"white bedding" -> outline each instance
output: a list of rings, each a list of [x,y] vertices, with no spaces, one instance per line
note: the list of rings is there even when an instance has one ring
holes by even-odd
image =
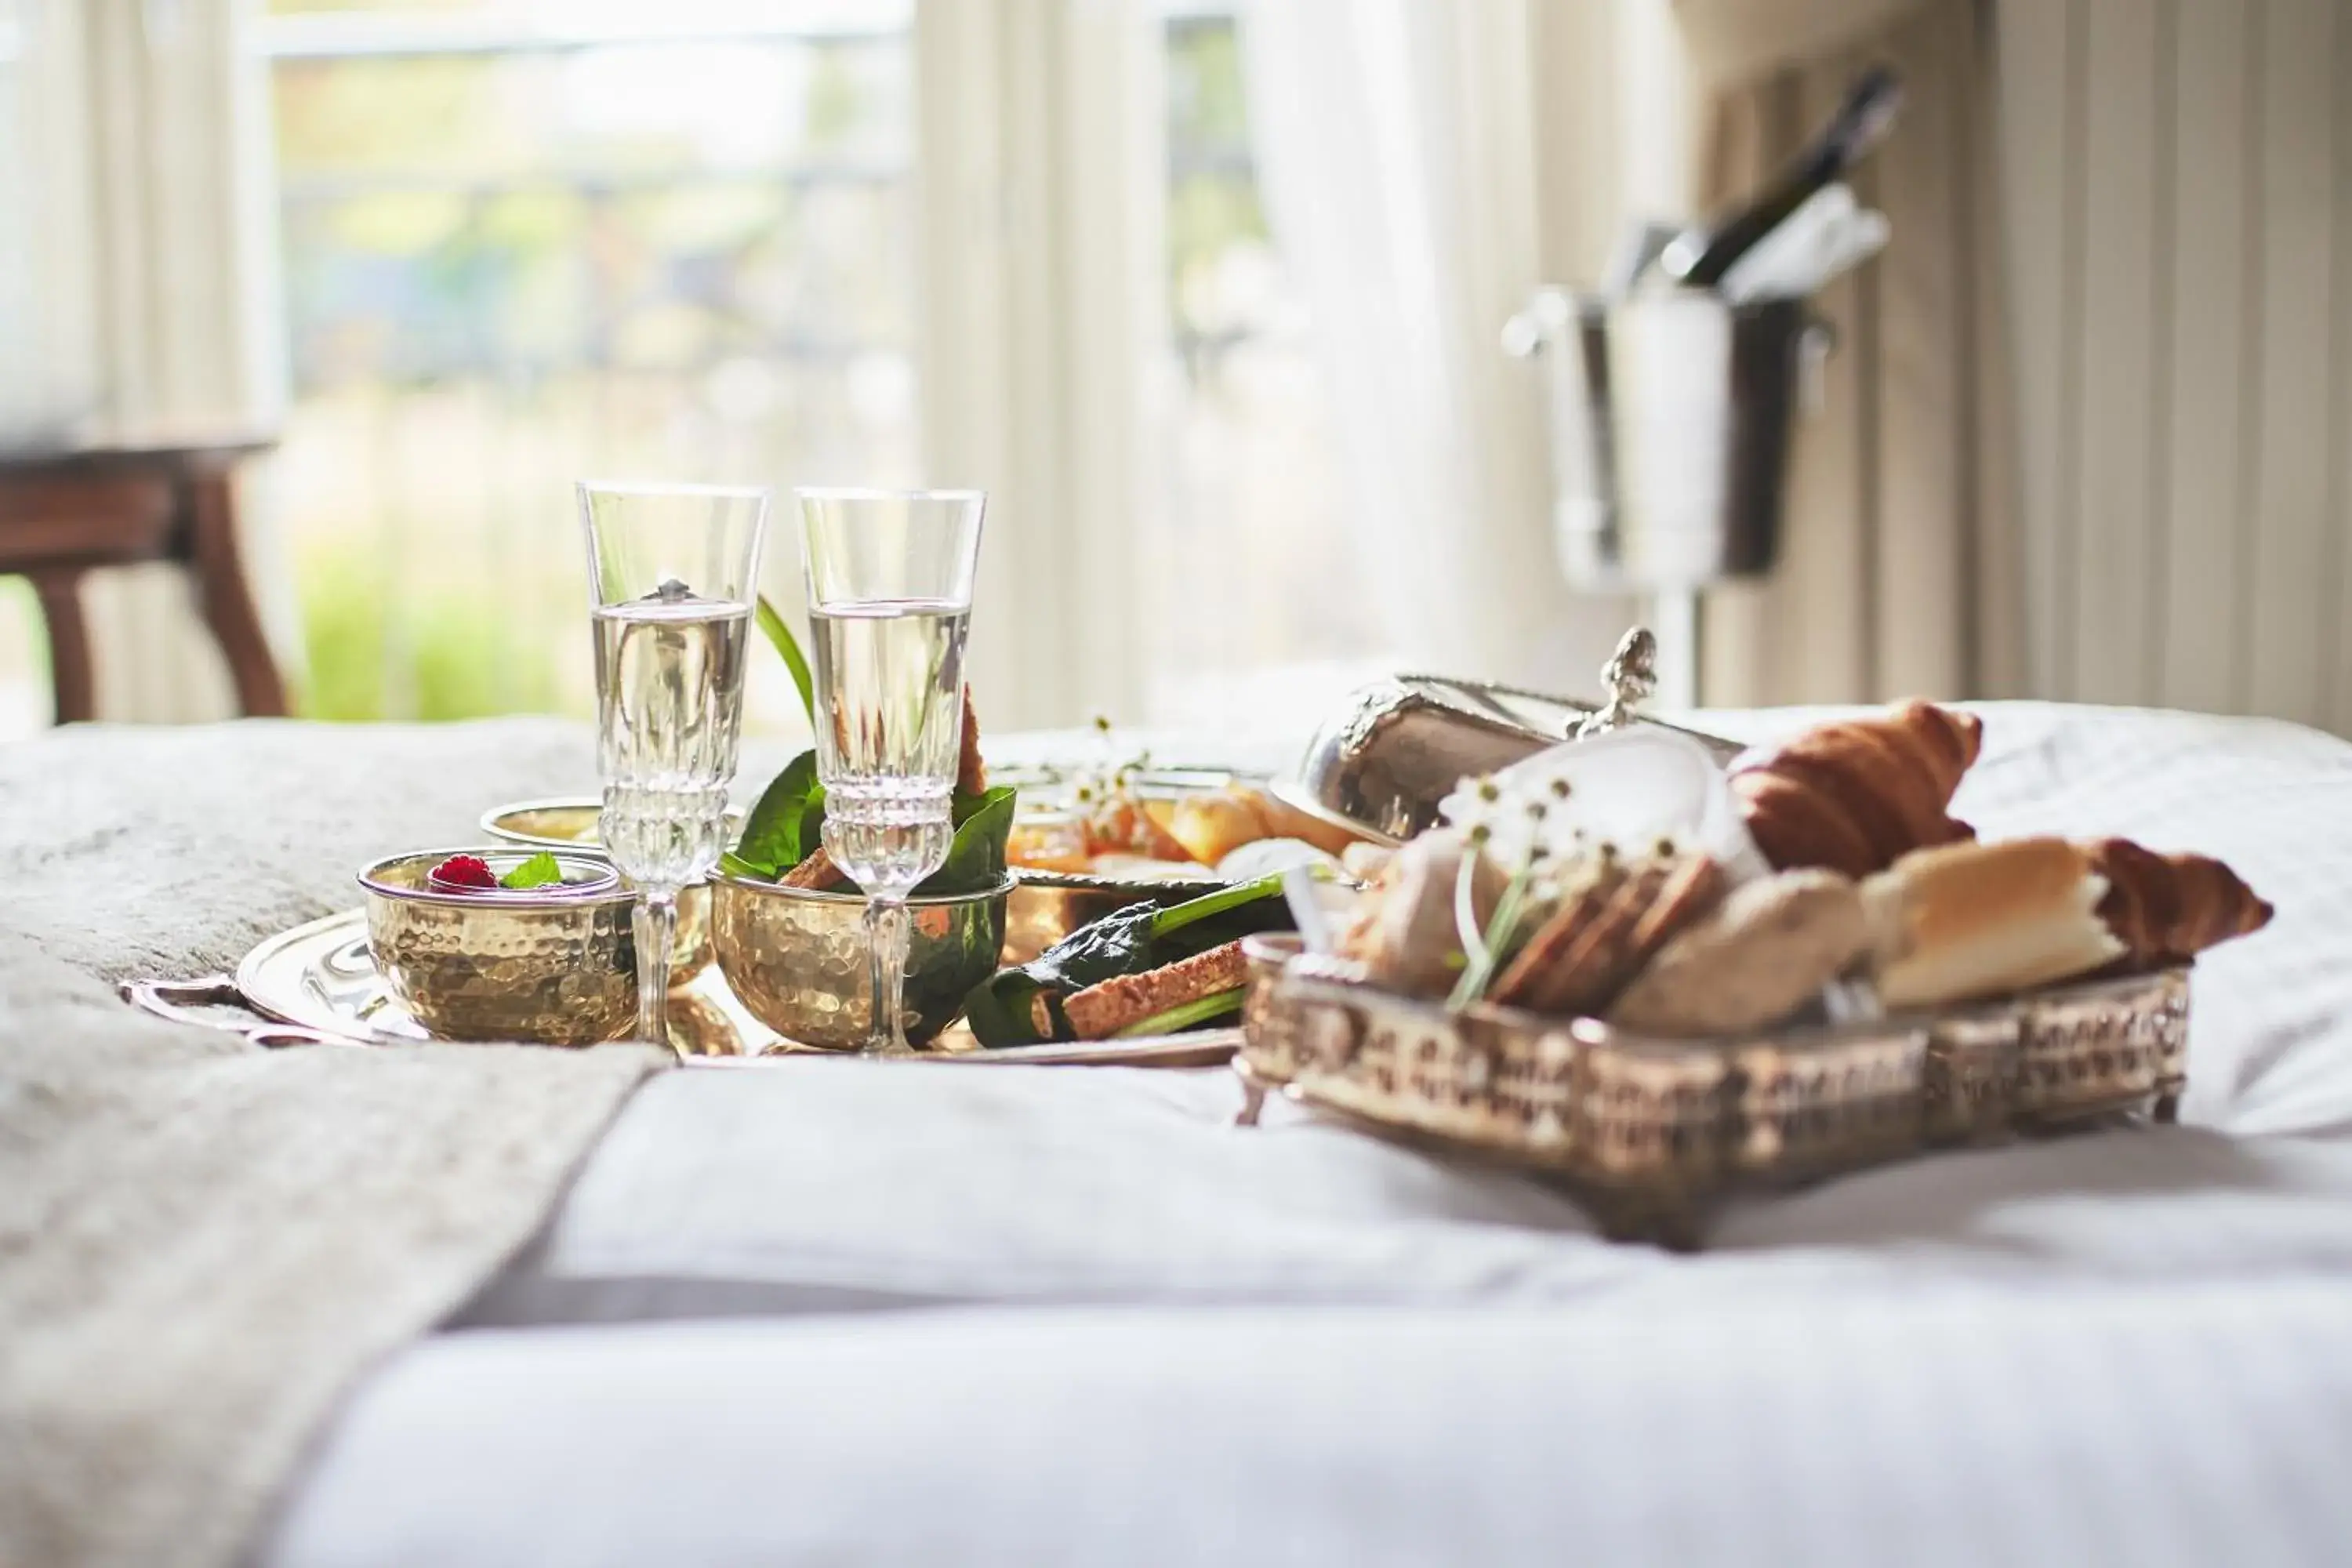
[[[546,1238],[452,1331],[410,1350],[371,1384],[332,1436],[271,1549],[279,1564],[586,1563],[1514,1563],[1684,1561],[2329,1563],[2352,1552],[2352,746],[2274,723],[2002,705],[1959,807],[1985,834],[2111,832],[2225,855],[2280,909],[2271,931],[2208,959],[2195,984],[2187,1123],[1925,1159],[1727,1212],[1698,1258],[1604,1244],[1564,1199],[1506,1177],[1470,1174],[1288,1116],[1252,1132],[1226,1126],[1235,1092],[1223,1076],[811,1062],[673,1073],[643,1090],[593,1158]]]

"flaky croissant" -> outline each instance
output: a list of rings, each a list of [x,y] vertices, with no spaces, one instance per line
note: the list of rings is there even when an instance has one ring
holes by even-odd
[[[1974,837],[1973,829],[1947,815],[1950,800],[1981,745],[1981,722],[1971,715],[1914,700],[1872,718],[1829,723],[1807,731],[1773,752],[1736,764],[1730,778],[1750,833],[1764,858],[1776,868],[1824,868],[1858,880],[1883,870],[1912,850]]]
[[[2226,865],[2211,858],[2191,854],[2161,854],[2123,838],[2105,838],[2080,845],[2109,888],[2095,911],[2128,950],[2133,963],[2152,967],[2185,962],[2210,946],[2262,929],[2273,917],[2273,910]]]

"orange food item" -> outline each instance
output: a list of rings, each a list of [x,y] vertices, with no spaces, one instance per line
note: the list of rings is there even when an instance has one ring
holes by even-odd
[[[1118,795],[1097,809],[1087,822],[1088,847],[1094,854],[1120,853],[1181,861],[1192,858],[1182,843],[1171,836],[1132,795]]]
[[[1186,797],[1176,805],[1169,831],[1195,859],[1213,865],[1243,845],[1274,837],[1297,838],[1337,857],[1362,836],[1290,805],[1263,789],[1233,784],[1219,792]]]

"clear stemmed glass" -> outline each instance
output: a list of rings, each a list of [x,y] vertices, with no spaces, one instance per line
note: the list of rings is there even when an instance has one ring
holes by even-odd
[[[952,840],[951,807],[962,727],[963,658],[986,498],[971,490],[899,491],[806,489],[798,491],[817,692],[817,757],[825,799],[823,842],[830,858],[865,891],[871,973],[868,1052],[907,1053],[902,1006],[909,893],[944,863]]]
[[[637,890],[634,933],[638,979],[638,1038],[667,1046],[667,1000],[677,893],[713,867],[721,850],[728,795],[738,762],[744,670],[768,496],[763,489],[580,483],[578,492],[590,559],[603,800],[600,837],[611,859]]]

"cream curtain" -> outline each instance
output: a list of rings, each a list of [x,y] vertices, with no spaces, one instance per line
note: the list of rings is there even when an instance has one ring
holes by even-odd
[[[266,106],[257,61],[244,43],[250,0],[17,0],[16,134],[0,147],[0,184],[27,221],[26,249],[12,259],[31,307],[30,326],[16,329],[5,402],[7,427],[24,437],[268,426],[282,406],[267,188]],[[224,716],[234,709],[225,667],[198,618],[184,575],[166,566],[95,574],[84,589],[96,647],[100,714],[110,719],[166,721]],[[247,505],[247,558],[267,590],[283,580]],[[293,642],[286,595],[259,594],[283,658]]]
[[[1770,581],[1710,592],[1703,608],[1703,697],[1713,705],[2021,694],[2025,679],[2022,601],[1991,116],[1989,20],[1973,0],[1675,0],[1698,102],[1696,205],[1707,209],[1752,188],[1828,116],[1859,70],[1882,60],[1901,73],[1908,95],[1901,125],[1856,179],[1862,196],[1888,213],[1895,238],[1879,260],[1833,283],[1815,302],[1839,333],[1818,410],[1801,422],[1790,481],[1781,563]]]
[[[929,480],[984,487],[992,497],[982,565],[982,590],[996,610],[977,618],[968,668],[982,713],[992,727],[1056,725],[1140,711],[1142,682],[1129,616],[1133,543],[1160,489],[1147,372],[1162,353],[1164,156],[1159,133],[1157,12],[1130,0],[929,0],[917,8],[917,72],[919,84],[923,423]]]
[[[1614,7],[1526,0],[1252,0],[1242,11],[1252,128],[1274,235],[1309,305],[1339,422],[1355,546],[1370,558],[1396,649],[1417,665],[1582,690],[1624,623],[1627,605],[1572,596],[1563,584],[1549,539],[1548,473],[1533,376],[1498,351],[1498,330],[1538,284],[1597,269],[1616,192],[1616,102],[1602,61],[1617,45]]]

